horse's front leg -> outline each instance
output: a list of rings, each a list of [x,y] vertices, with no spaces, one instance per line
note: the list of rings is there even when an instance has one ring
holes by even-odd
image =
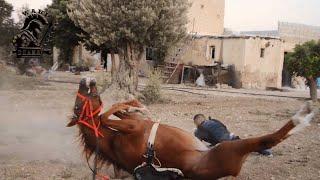
[[[137,133],[142,131],[143,130],[143,126],[142,126],[141,122],[138,121],[125,119],[121,120],[114,120],[102,118],[101,120],[102,126],[103,126],[114,129],[120,132],[129,134],[130,133]]]
[[[117,112],[119,112],[127,110],[131,107],[130,106],[122,103],[118,103],[120,104],[116,104],[111,107],[108,111],[102,114],[101,113],[101,117],[104,119],[107,119],[113,114]]]
[[[104,118],[108,118],[112,115],[114,115],[120,118],[121,119],[136,119],[137,115],[138,111],[139,112],[143,114],[149,113],[148,112],[147,108],[138,101],[137,100],[134,100],[126,102],[122,103],[119,103],[114,105],[106,112],[101,115]]]

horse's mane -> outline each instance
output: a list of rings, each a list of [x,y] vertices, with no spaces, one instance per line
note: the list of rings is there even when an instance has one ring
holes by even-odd
[[[88,162],[90,162],[89,161],[93,155],[94,155],[97,160],[97,163],[101,166],[105,165],[110,166],[108,165],[112,164],[118,168],[122,168],[123,169],[120,165],[111,159],[107,157],[99,150],[97,152],[96,146],[91,146],[89,140],[89,138],[87,138],[85,133],[81,129],[85,127],[80,127],[79,130],[79,134],[78,134],[80,145],[81,146],[83,147],[83,154]],[[101,142],[101,139],[100,140]]]

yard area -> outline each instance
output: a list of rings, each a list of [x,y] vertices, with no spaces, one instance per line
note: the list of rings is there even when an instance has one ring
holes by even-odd
[[[72,115],[72,110],[78,84],[51,82],[37,85],[34,90],[14,89],[0,90],[0,179],[91,179],[91,173],[87,165],[77,138],[77,128],[66,128],[68,116]],[[201,113],[220,120],[227,125],[232,132],[243,138],[257,136],[272,132],[281,127],[300,107],[308,96],[308,91],[286,92],[278,92],[246,90],[234,90],[200,89],[193,87],[165,86],[163,90],[164,102],[147,106],[152,114],[153,119],[160,119],[164,123],[181,128],[193,134],[194,127],[192,119],[195,114]],[[279,180],[296,179],[313,180],[320,179],[320,122],[319,117],[313,121],[311,126],[281,143],[273,149],[273,157],[266,157],[254,153],[250,155],[245,163],[238,179],[243,180],[257,180],[264,179]],[[53,76],[58,80],[66,80],[74,82],[78,82],[80,76],[64,73],[60,73]],[[115,101],[106,91],[102,96],[106,111]],[[101,171],[102,174],[113,174],[108,171]]]

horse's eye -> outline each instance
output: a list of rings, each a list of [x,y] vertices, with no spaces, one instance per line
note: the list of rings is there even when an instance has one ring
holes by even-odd
[[[80,108],[77,106],[75,106],[74,109],[77,110]]]

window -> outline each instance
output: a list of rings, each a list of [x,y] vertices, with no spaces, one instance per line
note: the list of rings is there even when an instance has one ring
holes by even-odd
[[[263,58],[264,58],[265,54],[265,48],[261,48],[260,53],[260,57]]]
[[[154,55],[153,49],[148,47],[147,49],[146,47],[146,60],[153,60],[153,53]]]
[[[210,46],[211,54],[211,58],[214,59],[215,59],[215,46]]]

